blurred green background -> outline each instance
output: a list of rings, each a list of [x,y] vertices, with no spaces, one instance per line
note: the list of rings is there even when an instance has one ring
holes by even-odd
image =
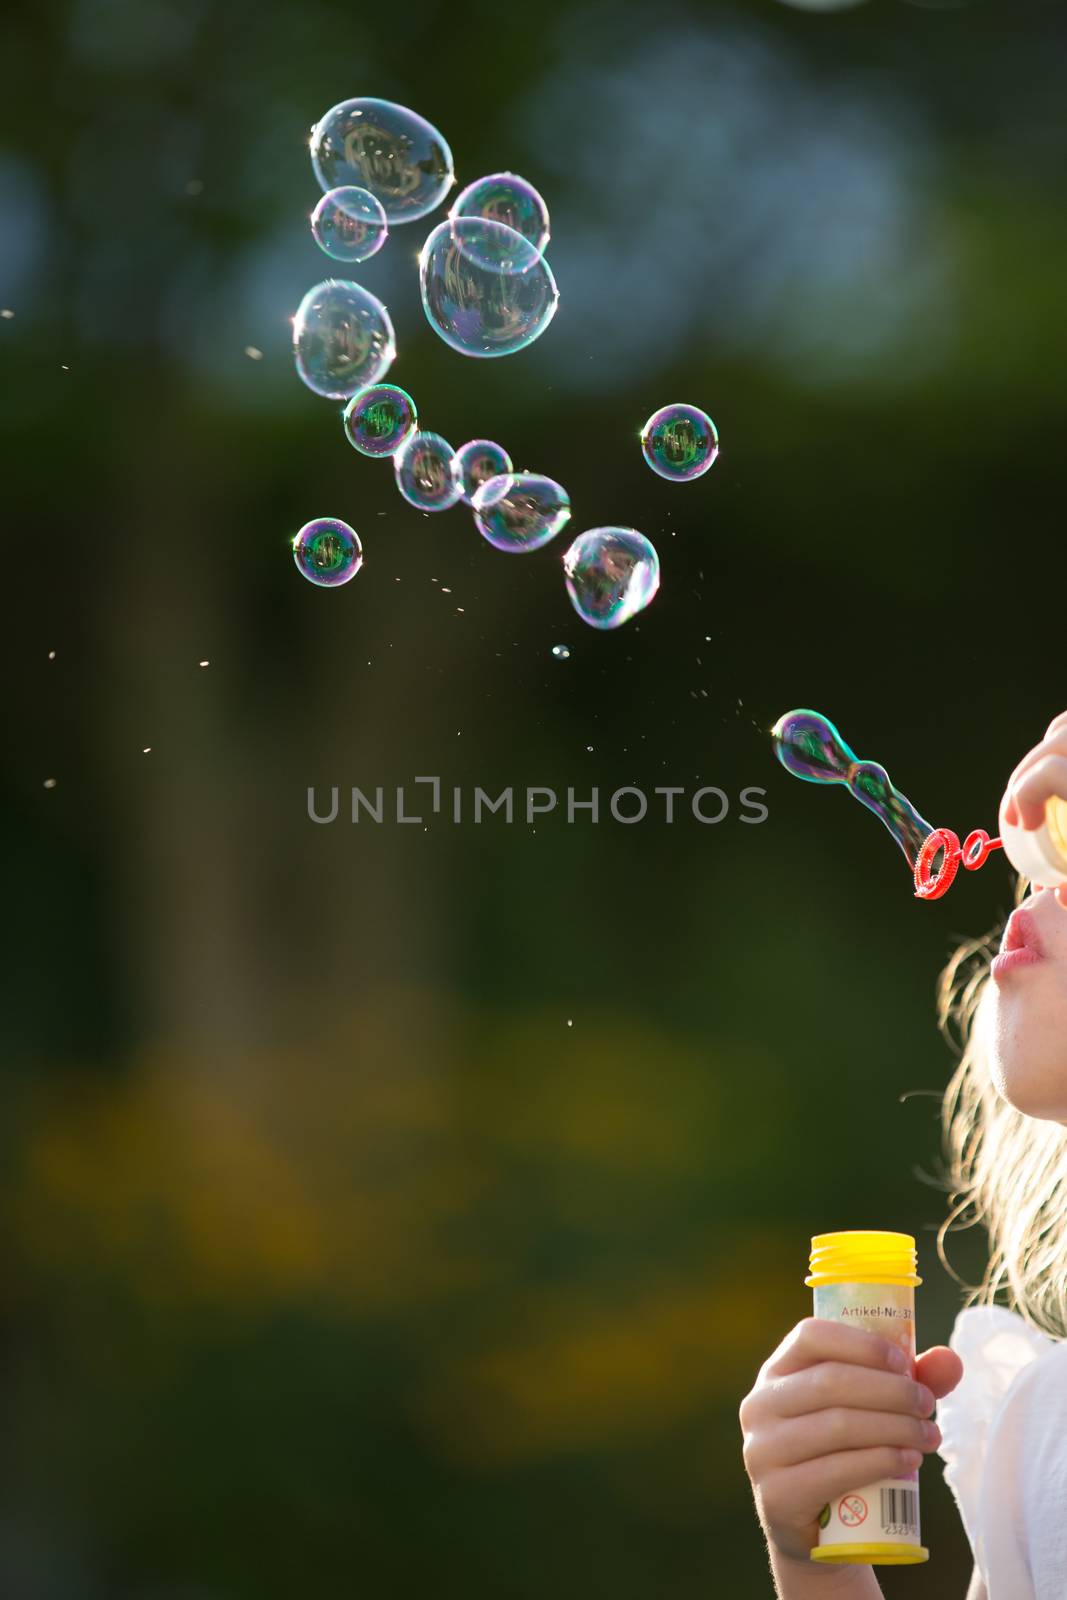
[[[920,1247],[919,1346],[947,1341],[962,1294],[936,1259],[938,1103],[953,1060],[934,1030],[934,980],[957,938],[987,929],[1012,903],[1002,857],[923,906],[886,831],[844,794],[797,783],[774,763],[767,729],[794,705],[820,708],[938,824],[992,830],[1005,776],[1064,705],[1062,549],[1065,12],[1053,3],[931,8],[884,0],[829,15],[762,3],[410,4],[369,10],[328,0],[78,0],[9,11],[0,56],[0,340],[8,546],[2,851],[9,947],[2,975],[5,1435],[0,1592],[8,1600],[269,1600],[299,1596],[761,1598],[773,1589],[742,1460],[737,1408],[765,1357],[812,1304],[804,1282],[811,1234],[845,1227],[911,1230]],[[420,312],[415,256],[434,215],[352,273],[389,302],[401,352],[391,374],[452,443],[487,434],[570,489],[575,518],[557,545],[520,560],[481,542],[463,509],[424,518],[343,441],[337,406],[306,391],[292,370],[288,321],[308,286],[334,271],[310,239],[309,127],[333,102],[359,93],[401,100],[440,125],[462,181],[505,167],[525,174],[549,200],[561,310],[538,344],[501,362],[466,360],[440,343]],[[720,785],[734,802],[723,824],[566,822],[315,827],[306,817],[307,786],[401,785],[425,774],[484,788]],[[573,532],[612,521],[640,528],[659,546],[664,584],[651,609],[615,634],[594,634],[570,610],[558,561]],[[635,435],[650,411],[675,398],[705,405],[721,430],[721,460],[695,485],[666,485],[643,465]],[[962,1595],[972,1561],[936,1456],[921,1474],[927,1566],[879,1573],[887,1595]],[[363,535],[365,570],[335,594],[300,580],[287,541],[313,515],[342,515]],[[981,1276],[984,1238],[949,1238],[960,1275]],[[769,820],[741,826],[735,797],[763,785]]]

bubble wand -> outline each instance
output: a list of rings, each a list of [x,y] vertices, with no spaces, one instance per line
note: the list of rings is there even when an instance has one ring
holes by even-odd
[[[857,758],[830,720],[811,710],[799,709],[782,716],[771,731],[777,758],[790,773],[812,783],[844,784],[851,794],[881,819],[900,846],[912,870],[916,897],[926,900],[941,898],[953,884],[960,866],[972,871],[982,866],[993,851],[1001,848],[1018,872],[1044,887],[1067,882],[1067,800],[1052,797],[1047,803],[1044,823],[1035,831],[1005,825],[1003,838],[991,838],[984,829],[974,829],[962,842],[952,829],[932,827],[892,784],[883,766]]]

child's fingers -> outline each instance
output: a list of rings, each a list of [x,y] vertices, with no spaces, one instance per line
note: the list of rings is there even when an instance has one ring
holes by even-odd
[[[1003,806],[1002,815],[1009,825],[1020,826],[1025,829],[1037,829],[1044,819],[1046,802],[1052,795],[1067,798],[1067,734],[1062,741],[1044,745],[1034,752],[1032,762],[1013,779]],[[1008,809],[1013,802],[1014,820]]]
[[[1059,755],[1067,757],[1067,712],[1051,724],[1045,740],[1029,752],[1017,765],[1011,774],[1006,785],[1000,808],[1001,822],[1013,826],[1035,827],[1040,824],[1041,816],[1034,822],[1020,821],[1020,813],[1016,791],[1028,772],[1049,755]]]

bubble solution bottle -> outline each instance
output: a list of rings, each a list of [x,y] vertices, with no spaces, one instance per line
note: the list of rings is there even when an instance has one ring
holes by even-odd
[[[903,1350],[913,1365],[915,1357],[914,1287],[923,1281],[916,1274],[915,1238],[898,1232],[848,1231],[813,1236],[807,1285],[814,1289],[814,1316],[859,1327],[889,1340]],[[877,1480],[844,1493],[822,1509],[818,1544],[809,1552],[813,1561],[834,1563],[906,1564],[927,1561],[929,1552],[920,1544],[918,1470]]]
[[[1017,826],[1002,825],[1001,834],[1005,854],[1018,871],[1039,887],[1055,887],[1067,883],[1067,800],[1051,796],[1046,804],[1044,821],[1037,830],[1025,830]]]

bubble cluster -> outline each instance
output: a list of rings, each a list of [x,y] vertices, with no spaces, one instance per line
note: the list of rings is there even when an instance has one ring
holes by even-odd
[[[537,474],[519,473],[489,480],[474,495],[475,524],[482,536],[497,549],[510,552],[527,552],[540,548],[560,532],[571,517],[570,499],[565,489],[552,479]]]
[[[313,236],[321,249],[333,259],[348,262],[359,262],[369,259],[385,244],[388,234],[388,224],[385,212],[379,200],[366,189],[343,185],[324,194],[311,214],[310,223]]]
[[[523,235],[503,224],[480,218],[456,217],[439,224],[426,239],[420,258],[420,279],[423,307],[431,326],[447,344],[464,355],[483,358],[505,356],[525,348],[543,333],[556,313],[559,295],[549,264]]]
[[[350,581],[360,570],[363,559],[361,543],[357,534],[348,524],[336,518],[319,518],[306,523],[295,536],[292,542],[294,558],[298,570],[311,582],[321,587],[335,587]]]
[[[432,432],[416,431],[409,436],[394,457],[396,481],[400,493],[413,505],[424,511],[442,511],[455,504],[461,497],[461,483],[453,469],[454,449],[439,435]]]
[[[386,383],[370,385],[357,391],[343,411],[343,423],[346,436],[355,449],[365,456],[374,457],[393,455],[417,428],[417,410],[414,400],[405,390],[395,385]]]
[[[687,482],[698,478],[710,468],[718,455],[718,433],[710,416],[698,407],[677,403],[662,407],[649,418],[641,431],[641,446],[645,461],[660,476],[670,481]]]
[[[648,605],[658,590],[660,578],[659,558],[650,541],[635,530],[608,525],[588,531],[576,538],[564,556],[564,571],[567,591],[577,613],[585,622],[599,629],[610,629],[620,626]]]
[[[507,452],[497,443],[484,439],[470,440],[457,450],[454,459],[454,470],[459,474],[462,485],[461,498],[469,505],[478,491],[488,480],[495,478],[501,479],[499,491],[503,495],[507,486],[507,476],[513,472],[513,463]]]
[[[550,238],[550,224],[547,206],[538,191],[524,179],[508,171],[482,177],[467,186],[457,197],[450,210],[450,218],[465,217],[480,218],[503,224],[524,236],[540,255]]]
[[[353,281],[328,279],[312,287],[303,298],[293,321],[293,346],[297,371],[303,382],[317,394],[342,400],[369,384],[375,383],[385,375],[396,356],[395,336],[391,320],[384,304]]]
[[[452,152],[440,132],[421,116],[399,104],[374,98],[353,98],[335,105],[319,120],[312,132],[311,157],[316,176],[324,192],[343,186],[358,186],[370,191],[381,203],[390,223],[412,222],[432,211],[441,202],[455,181]]]

